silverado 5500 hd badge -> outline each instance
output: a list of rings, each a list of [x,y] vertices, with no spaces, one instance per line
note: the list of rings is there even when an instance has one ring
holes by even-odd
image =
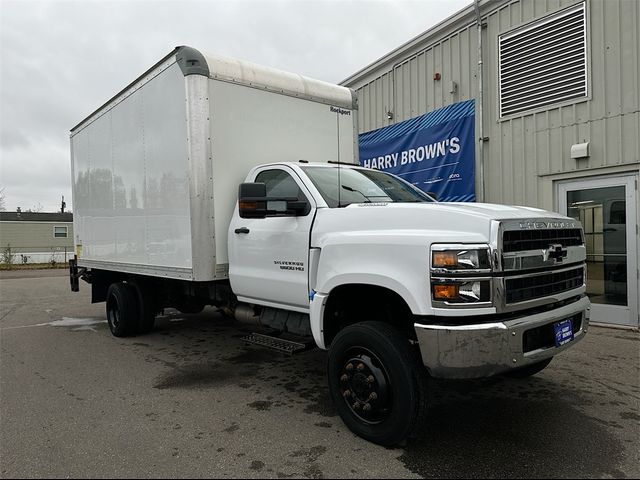
[[[274,260],[274,264],[278,266],[282,270],[300,271],[304,271],[305,270],[303,262],[299,262],[279,260]]]

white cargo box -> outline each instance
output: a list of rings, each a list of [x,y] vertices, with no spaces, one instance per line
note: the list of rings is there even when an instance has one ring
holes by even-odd
[[[245,62],[203,54],[191,47],[178,47],[122,91],[71,130],[71,153],[75,242],[79,265],[93,268],[199,281],[209,281],[228,278],[227,231],[236,202],[238,186],[253,166],[266,163],[296,160],[358,162],[356,96],[350,89]]]

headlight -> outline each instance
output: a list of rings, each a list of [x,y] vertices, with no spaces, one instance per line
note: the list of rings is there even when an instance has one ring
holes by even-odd
[[[479,249],[475,248],[457,248],[453,249],[445,246],[439,246],[433,245],[431,255],[431,265],[432,269],[440,269],[450,271],[461,271],[470,270],[481,271],[490,269],[489,254],[488,248],[483,248]]]
[[[431,293],[434,305],[443,307],[455,305],[475,304],[479,306],[490,306],[492,294],[491,267],[489,246],[481,244],[468,245],[462,244],[434,244],[431,248]]]

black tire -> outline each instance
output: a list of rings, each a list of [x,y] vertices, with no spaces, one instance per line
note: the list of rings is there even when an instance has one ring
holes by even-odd
[[[136,330],[137,334],[145,334],[150,332],[153,330],[155,323],[155,318],[158,311],[157,300],[150,288],[142,284],[136,283],[131,285],[133,285],[138,296],[139,306],[139,315]]]
[[[425,422],[427,407],[427,373],[418,358],[416,350],[398,330],[383,322],[361,322],[348,327],[338,333],[331,346],[328,358],[328,375],[330,395],[344,423],[356,434],[374,443],[386,446],[393,446],[420,432]]]
[[[109,327],[112,334],[117,337],[125,337],[136,333],[139,315],[139,302],[137,293],[135,289],[132,285],[121,282],[110,285],[107,293],[106,308],[106,314]]]
[[[518,379],[522,379],[527,378],[534,375],[538,373],[547,367],[552,361],[553,357],[552,357],[545,360],[531,364],[527,366],[512,370],[505,373],[504,375],[508,377]]]

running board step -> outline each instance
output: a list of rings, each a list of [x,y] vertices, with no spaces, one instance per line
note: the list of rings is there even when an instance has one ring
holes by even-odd
[[[244,342],[261,346],[274,350],[286,353],[290,355],[308,349],[308,344],[298,342],[270,336],[256,333],[253,333],[241,338]]]

